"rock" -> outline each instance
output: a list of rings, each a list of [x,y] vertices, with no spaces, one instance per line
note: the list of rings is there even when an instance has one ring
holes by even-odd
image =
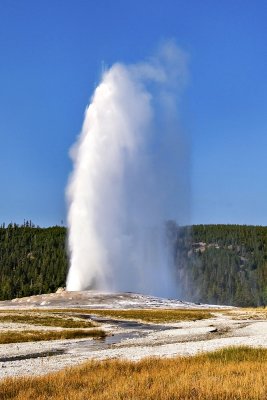
[[[56,292],[57,293],[62,293],[66,291],[67,290],[63,287],[59,287]]]

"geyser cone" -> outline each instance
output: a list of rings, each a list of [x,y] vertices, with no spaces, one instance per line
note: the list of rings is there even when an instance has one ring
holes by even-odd
[[[151,63],[127,67],[117,63],[105,73],[87,109],[81,134],[71,153],[74,165],[74,169],[67,187],[70,267],[67,282],[67,290],[83,290],[89,288],[114,291],[133,291],[165,296],[175,295],[177,285],[175,281],[173,265],[165,235],[165,220],[177,217],[173,199],[175,185],[179,185],[179,178],[173,168],[179,168],[179,163],[172,164],[177,155],[176,149],[167,145],[175,138],[175,145],[182,144],[176,122],[168,128],[167,120],[175,121],[173,114],[175,101],[171,91],[162,90],[170,87],[169,72],[177,63],[177,59],[181,63],[181,53],[172,45],[173,57],[165,57],[163,62],[155,61]]]

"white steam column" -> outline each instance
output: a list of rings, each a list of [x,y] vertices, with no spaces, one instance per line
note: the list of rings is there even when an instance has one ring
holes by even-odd
[[[176,117],[176,98],[172,93],[178,90],[184,78],[185,65],[185,56],[171,43],[164,46],[159,56],[150,62],[131,66],[115,64],[104,74],[85,113],[85,118],[81,134],[71,152],[74,168],[67,188],[70,268],[67,280],[67,290],[74,291],[89,289],[95,289],[103,291],[131,291],[164,296],[175,296],[177,284],[169,251],[165,236],[165,220],[172,218],[178,219],[186,213],[186,179],[180,170],[185,158],[183,151],[186,147],[178,128]]]

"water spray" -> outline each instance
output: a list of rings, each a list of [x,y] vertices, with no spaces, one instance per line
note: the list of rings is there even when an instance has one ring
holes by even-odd
[[[177,94],[180,90],[185,78],[185,56],[172,42],[162,47],[158,56],[147,62],[128,66],[121,64],[116,64],[104,72],[101,80],[86,111],[82,130],[77,142],[71,150],[73,169],[67,188],[68,216],[68,241],[70,260],[70,266],[67,281],[67,290],[74,291],[89,289],[95,289],[101,291],[130,291],[163,296],[175,296],[177,292],[173,262],[165,234],[165,224],[167,219],[181,220],[187,212],[187,180],[181,170],[184,165],[185,142],[177,118]]]

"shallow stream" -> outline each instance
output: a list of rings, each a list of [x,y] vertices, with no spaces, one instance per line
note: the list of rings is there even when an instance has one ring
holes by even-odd
[[[83,314],[78,317],[85,319],[89,319],[101,324],[108,324],[114,331],[118,330],[118,333],[110,334],[103,338],[89,339],[81,339],[74,341],[64,341],[60,344],[51,342],[51,347],[48,351],[44,351],[22,354],[23,355],[8,356],[0,358],[0,363],[2,363],[2,367],[9,362],[38,358],[42,358],[54,356],[59,356],[63,354],[70,353],[81,354],[88,351],[104,350],[121,343],[125,340],[129,339],[145,337],[150,333],[154,331],[161,331],[171,329],[180,329],[176,327],[157,324],[142,323],[135,321],[122,320],[100,317],[96,315],[85,315]]]
[[[143,323],[135,321],[121,320],[109,318],[100,317],[96,315],[79,315],[79,317],[86,319],[90,319],[98,323],[107,324],[120,330],[125,330],[125,332],[114,333],[103,338],[95,339],[88,339],[78,341],[80,342],[70,343],[66,344],[66,352],[70,351],[72,352],[74,348],[78,351],[91,350],[93,351],[98,350],[103,350],[109,348],[113,345],[120,344],[124,340],[136,338],[146,337],[152,331],[160,331],[172,329],[180,329],[176,327],[155,324]]]

